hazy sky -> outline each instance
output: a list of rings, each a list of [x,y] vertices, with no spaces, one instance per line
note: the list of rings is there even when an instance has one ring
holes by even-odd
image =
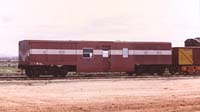
[[[0,0],[0,35],[1,39],[0,44],[0,55],[10,55],[14,56],[18,55],[18,41],[26,39],[42,39],[65,40],[107,40],[138,41],[165,41],[172,42],[174,46],[183,46],[183,43],[186,38],[191,38],[200,36],[200,0]]]

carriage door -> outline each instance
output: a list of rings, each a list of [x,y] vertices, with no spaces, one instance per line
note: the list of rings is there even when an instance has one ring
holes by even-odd
[[[111,50],[111,46],[109,45],[103,45],[102,48],[102,67],[104,72],[108,72],[110,70],[111,66],[111,58],[110,54]]]

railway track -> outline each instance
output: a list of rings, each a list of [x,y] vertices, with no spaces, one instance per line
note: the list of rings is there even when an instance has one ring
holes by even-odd
[[[53,75],[49,75],[45,76],[46,75],[40,75],[40,77],[38,78],[30,78],[25,75],[17,74],[0,74],[0,80],[49,80],[64,79],[104,79],[119,78],[132,78],[135,76],[127,76],[123,74],[74,74],[68,75],[65,77],[54,77]]]
[[[0,80],[49,80],[64,79],[105,79],[120,78],[137,78],[133,76],[105,76],[107,77],[103,76],[67,76],[63,78],[48,76],[44,76],[37,78],[30,78],[26,76],[0,76]]]
[[[200,78],[200,75],[190,75],[184,76],[186,75],[172,76],[163,76],[157,75],[155,76],[151,75],[135,76],[119,75],[92,75],[94,76],[90,75],[81,75],[67,76],[63,78],[61,78],[50,76],[41,76],[38,78],[30,78],[24,75],[15,74],[15,75],[8,74],[6,75],[2,75],[0,76],[0,80],[2,81],[6,80],[4,81],[20,80],[18,81],[23,80],[57,80],[61,79],[65,80],[82,79],[148,79],[146,80],[152,79],[169,80],[178,79],[195,78]]]

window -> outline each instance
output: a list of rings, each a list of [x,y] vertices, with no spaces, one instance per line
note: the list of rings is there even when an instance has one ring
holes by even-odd
[[[102,53],[102,57],[105,58],[109,58],[109,50],[103,50]]]
[[[128,58],[129,53],[128,48],[123,48],[122,52],[123,50],[123,58]]]
[[[91,48],[84,48],[83,51],[83,57],[90,58],[94,57],[93,56],[93,49]]]

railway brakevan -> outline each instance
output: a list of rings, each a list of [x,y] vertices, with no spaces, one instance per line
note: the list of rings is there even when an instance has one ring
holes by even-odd
[[[172,64],[172,50],[170,42],[126,42],[104,41],[60,41],[38,40],[24,40],[19,42],[19,68],[25,70],[25,72],[28,76],[33,77],[33,76],[38,77],[39,74],[51,74],[63,76],[72,71],[75,72],[122,72],[133,73],[138,71],[142,72],[143,70],[148,71],[155,72],[160,69],[161,70],[167,66]]]

